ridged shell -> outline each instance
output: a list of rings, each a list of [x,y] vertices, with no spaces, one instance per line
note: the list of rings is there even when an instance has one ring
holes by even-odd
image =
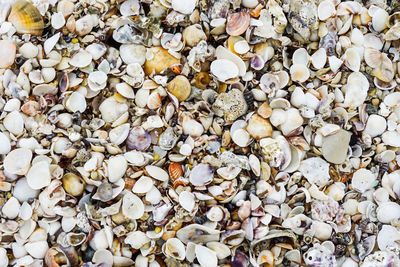
[[[18,33],[23,34],[41,35],[43,31],[44,27],[44,22],[42,17],[40,13],[36,7],[27,1],[22,0],[16,2],[12,7],[8,20],[14,25]]]
[[[232,36],[236,36],[240,35],[246,31],[249,26],[250,22],[250,15],[246,12],[237,12],[239,13],[234,13],[229,15],[227,19],[227,23],[226,30],[227,33]]]
[[[173,181],[177,180],[178,178],[183,176],[183,172],[182,168],[180,164],[176,162],[170,164],[168,169],[169,173],[170,176]]]

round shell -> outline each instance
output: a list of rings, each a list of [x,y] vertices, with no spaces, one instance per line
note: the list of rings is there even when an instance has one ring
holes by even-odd
[[[233,13],[228,16],[227,20],[226,31],[229,35],[233,36],[237,36],[242,34],[246,31],[250,24],[250,15],[246,12],[242,11],[244,12]]]

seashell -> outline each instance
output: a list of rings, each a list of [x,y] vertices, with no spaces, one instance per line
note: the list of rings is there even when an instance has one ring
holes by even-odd
[[[323,0],[325,1],[320,2],[318,6],[318,18],[322,21],[324,21],[336,15],[336,10],[335,6],[333,2],[328,0]]]
[[[339,131],[323,138],[322,145],[322,153],[324,157],[328,162],[336,164],[342,164],[346,160],[349,143],[350,143],[351,133],[343,130],[339,130]]]
[[[369,12],[372,18],[372,26],[375,31],[380,32],[384,30],[387,27],[386,22],[388,20],[389,16],[389,14],[383,9],[375,6],[376,10],[371,15],[371,9],[375,7],[370,7],[370,8]]]
[[[130,130],[128,137],[126,140],[127,149],[130,150],[136,150],[143,151],[147,150],[151,143],[151,139],[149,134],[145,131],[143,127],[139,126],[136,126]]]
[[[201,40],[207,40],[207,37],[202,28],[201,25],[197,24],[196,24],[186,27],[182,32],[182,38],[186,45],[193,47],[197,45]]]
[[[125,243],[129,244],[132,248],[137,249],[139,249],[150,241],[150,240],[146,235],[146,234],[140,231],[130,232],[126,237],[126,239]]]
[[[225,120],[230,122],[234,121],[241,116],[245,114],[248,108],[247,104],[242,92],[237,89],[233,89],[226,93],[219,94],[212,107],[214,112],[219,116],[224,116]]]
[[[86,15],[82,17],[75,22],[75,29],[79,36],[84,36],[90,33],[92,30],[94,26],[94,18],[91,16],[93,15]]]
[[[49,165],[46,161],[40,161],[38,162],[32,165],[32,166],[29,170],[26,176],[28,185],[33,189],[35,190],[43,188],[49,185],[51,181],[51,176],[50,172]]]
[[[394,202],[385,202],[380,204],[376,210],[377,218],[380,222],[389,224],[392,221],[400,218],[400,205]]]
[[[197,0],[190,0],[182,2],[183,1],[177,0],[171,0],[171,6],[174,10],[183,14],[191,14],[194,10],[196,6]]]
[[[86,100],[84,96],[79,92],[73,92],[68,98],[65,104],[66,109],[71,112],[76,112],[78,111],[82,113],[86,110]]]
[[[54,29],[60,29],[65,25],[66,21],[63,14],[61,12],[57,12],[53,14],[51,18],[51,24]]]
[[[201,136],[204,131],[204,129],[201,123],[198,122],[192,118],[188,115],[187,114],[183,114],[181,118],[180,117],[182,127],[184,132],[184,134],[189,135],[193,137],[197,137]]]
[[[15,197],[22,203],[29,200],[31,198],[35,198],[38,196],[39,192],[39,190],[35,190],[31,188],[30,187],[27,182],[26,178],[19,178],[14,187],[13,194],[14,198]]]
[[[299,110],[294,108],[290,108],[284,113],[286,113],[285,117],[288,118],[290,118],[290,120],[285,120],[280,126],[282,133],[286,136],[288,135],[298,128],[302,125],[304,120],[303,119],[299,112]],[[271,119],[272,121],[272,116]]]
[[[6,115],[6,116],[3,121],[3,124],[6,129],[7,130],[11,133],[16,136],[18,136],[23,133],[24,127],[24,121],[23,117],[20,112],[19,112],[15,110]]]
[[[70,65],[75,67],[82,68],[83,68],[89,65],[92,61],[92,55],[88,52],[84,50],[80,50],[80,51],[74,54],[69,62]]]
[[[361,62],[360,54],[359,53],[357,49],[353,47],[347,49],[344,55],[344,64],[351,70],[355,72],[358,72],[360,68]]]
[[[294,81],[302,83],[306,81],[310,76],[310,72],[306,65],[300,64],[295,64],[290,67],[290,71],[291,79]]]
[[[363,193],[369,189],[373,188],[375,185],[376,180],[376,176],[369,170],[362,168],[353,173],[352,181],[351,183],[353,188],[358,191],[362,193]]]
[[[174,163],[170,163],[168,170],[169,171],[169,175],[173,181],[174,181],[183,176],[183,171],[181,166],[180,163],[176,162],[172,162]]]
[[[25,175],[28,171],[30,166],[31,159],[32,159],[32,151],[26,148],[17,148],[8,153],[3,162],[4,168],[5,171],[11,174],[21,175]]]
[[[111,130],[110,129],[109,136],[110,140],[113,144],[118,145],[122,144],[126,139],[128,137],[129,131],[129,124],[127,123],[125,123]]]
[[[107,76],[104,72],[100,71],[93,71],[95,72],[91,72],[88,77],[88,84],[91,90],[95,91],[99,91],[105,88],[107,84]]]
[[[27,251],[29,255],[35,258],[40,259],[44,258],[47,250],[49,249],[47,241],[37,241],[35,242],[29,242],[24,245],[25,250]]]
[[[18,49],[18,50],[21,55],[25,58],[33,58],[37,56],[39,51],[39,49],[33,43],[29,42],[25,43]],[[13,59],[12,61],[14,61]]]
[[[378,136],[385,132],[387,123],[385,118],[379,115],[375,114],[371,114],[368,118],[364,132],[373,138],[374,137]]]
[[[246,129],[251,136],[256,139],[259,139],[272,136],[272,128],[271,124],[267,120],[256,114],[253,114],[250,118]]]
[[[156,109],[160,107],[162,103],[161,97],[159,93],[155,91],[151,93],[147,99],[147,107],[150,109]]]
[[[217,59],[212,62],[210,68],[212,74],[220,81],[225,82],[228,80],[238,77],[239,73],[239,69],[237,68],[236,64],[229,60],[225,59]]]
[[[10,197],[7,201],[3,206],[1,210],[2,214],[7,218],[11,219],[15,219],[18,216],[21,205],[15,197]]]
[[[329,172],[329,164],[325,161],[323,159],[316,157],[312,157],[314,158],[309,158],[302,161],[300,164],[299,170],[306,178],[311,184],[315,184],[318,186],[322,186],[326,184],[329,180],[330,179]]]
[[[191,90],[191,86],[189,81],[186,77],[182,75],[178,75],[171,81],[167,84],[167,88],[169,92],[177,98],[180,102],[184,101],[190,96]]]
[[[8,21],[11,22],[16,29],[17,33],[24,34],[30,34],[38,36],[42,34],[44,27],[44,22],[42,17],[38,9],[31,3],[27,1],[23,0],[17,0],[13,5],[9,16],[8,17]]]
[[[239,54],[243,54],[247,53],[250,49],[250,47],[247,41],[245,40],[240,40],[242,41],[237,41],[234,45],[234,51]]]
[[[325,48],[319,48],[311,57],[311,62],[314,67],[319,70],[320,69],[321,69],[324,67],[327,60],[327,54]]]
[[[195,186],[203,186],[208,184],[212,182],[214,174],[214,172],[210,165],[202,163],[200,163],[193,168],[190,173],[189,179],[191,184]]]
[[[306,49],[304,48],[299,48],[293,53],[292,60],[292,65],[299,64],[303,65],[308,66],[308,65],[310,58],[310,57]]]
[[[137,180],[132,189],[132,193],[133,192],[137,194],[143,194],[149,192],[152,188],[154,184],[153,180],[151,178],[144,176],[143,176]]]
[[[247,12],[243,11],[241,12],[229,14],[227,18],[226,31],[229,35],[234,36],[238,36],[242,34],[246,31],[250,24],[250,16]]]
[[[16,47],[15,43],[8,40],[0,40],[0,52],[1,50],[0,57],[0,68],[5,69],[9,68],[13,65],[16,55]]]
[[[393,64],[387,56],[387,55],[382,53],[381,56],[381,61],[379,66],[374,69],[371,73],[371,75],[375,77],[384,82],[391,82],[391,81],[393,78],[395,73],[394,72]]]
[[[239,70],[239,76],[243,76],[246,74],[246,70],[247,68],[243,60],[238,56],[234,54],[224,47],[219,45],[215,51],[215,55],[217,58],[217,60],[224,59],[231,61],[236,65],[238,70]]]
[[[383,251],[387,250],[390,245],[395,242],[399,240],[400,240],[400,233],[395,227],[388,225],[383,225],[377,236],[377,242],[379,249]]]
[[[63,187],[67,193],[73,196],[79,196],[83,194],[85,187],[85,182],[78,176],[72,173],[68,173],[64,175],[62,179],[63,185]]]
[[[144,207],[143,203],[139,197],[130,192],[126,192],[124,196],[123,195],[122,208],[122,213],[128,218],[134,220],[138,219],[142,217],[144,213]]]
[[[396,131],[387,131],[383,133],[381,137],[384,144],[395,147],[400,147],[400,133]]]
[[[8,154],[11,150],[11,144],[9,139],[8,136],[3,133],[0,133],[0,154],[4,154],[2,155]]]
[[[123,2],[120,7],[119,9],[122,16],[128,17],[129,16],[135,16],[139,14],[140,9],[140,5],[138,0],[128,0],[124,2]]]
[[[162,249],[162,251],[166,257],[171,258],[173,258],[181,261],[185,259],[185,256],[186,252],[184,244],[178,239],[176,238],[170,238],[163,244]]]
[[[146,75],[150,75],[153,71],[158,74],[165,69],[180,63],[180,60],[169,54],[167,50],[161,47],[153,47],[147,50],[147,54],[151,56],[147,57],[146,61],[144,65],[144,70],[146,74]]]
[[[201,266],[210,267],[216,267],[218,264],[218,259],[216,254],[217,253],[212,250],[206,247],[200,245],[196,245],[195,248],[195,254],[197,259]]]
[[[117,95],[110,97],[106,99],[100,104],[99,109],[100,112],[103,120],[106,122],[110,123],[114,122],[122,116],[128,111],[128,106],[125,101],[125,99]]]
[[[133,99],[135,98],[135,94],[132,87],[126,83],[124,82],[122,83],[120,83],[116,84],[115,89],[116,87],[116,91],[124,97],[129,99]]]
[[[168,173],[164,170],[159,167],[151,165],[147,165],[145,169],[146,169],[147,173],[152,177],[158,180],[163,182],[168,181],[169,177],[168,178]]]
[[[315,2],[307,0],[300,1],[290,0],[289,3],[289,11],[288,15],[289,21],[293,28],[304,40],[308,41],[311,35],[311,31],[318,28],[318,16],[317,18],[318,12],[317,7]]]
[[[182,207],[184,209],[189,212],[191,212],[194,210],[195,206],[195,196],[193,193],[186,191],[184,191],[179,194],[179,203]]]
[[[127,169],[127,162],[123,155],[118,155],[116,156],[110,157],[107,163],[108,179],[111,183],[114,183],[121,179],[124,175]]]
[[[120,56],[123,61],[127,64],[130,64],[137,63],[141,65],[145,64],[146,58],[146,47],[142,45],[136,44],[122,44],[120,47]],[[156,56],[162,56],[160,55],[156,54],[158,55]],[[160,60],[161,62],[161,57]]]

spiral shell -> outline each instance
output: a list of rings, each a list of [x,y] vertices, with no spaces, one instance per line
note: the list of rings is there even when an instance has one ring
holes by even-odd
[[[44,27],[44,22],[42,17],[40,13],[36,7],[28,1],[20,0],[15,3],[12,7],[10,14],[7,20],[12,23],[16,29],[17,33],[24,34],[41,35],[43,31]]]
[[[169,173],[170,176],[173,181],[177,180],[178,178],[183,176],[183,171],[181,166],[178,162],[174,162],[170,164],[168,169]]]
[[[250,15],[246,12],[239,12],[237,13],[233,13],[228,16],[227,21],[226,31],[229,35],[234,36],[238,36],[245,32],[249,26],[250,22]]]

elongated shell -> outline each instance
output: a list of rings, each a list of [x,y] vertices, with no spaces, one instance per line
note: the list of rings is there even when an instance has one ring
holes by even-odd
[[[27,1],[22,0],[16,2],[12,7],[8,20],[15,26],[17,32],[21,34],[41,35],[43,31],[44,27],[44,22],[42,17],[40,13],[36,7]]]

